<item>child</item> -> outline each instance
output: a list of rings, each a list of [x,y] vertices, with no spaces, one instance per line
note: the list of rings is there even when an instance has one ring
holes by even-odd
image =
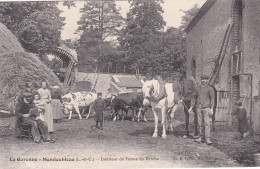
[[[101,131],[103,128],[102,129],[103,125],[103,112],[106,106],[105,102],[102,98],[102,93],[98,93],[97,96],[98,98],[99,99],[95,100],[93,107],[93,108],[96,113],[95,118],[94,116],[94,120],[96,121],[96,128],[99,128]],[[98,127],[98,123],[100,122],[100,127]]]
[[[44,109],[44,105],[41,99],[40,98],[40,94],[38,93],[37,92],[34,96],[34,103],[36,107],[37,109],[38,107],[39,114],[40,115],[35,118],[35,120],[41,119],[40,120],[44,121],[44,117],[43,113]]]
[[[234,104],[238,107],[236,109],[232,114],[232,115],[236,115],[238,120],[238,133],[239,131],[241,135],[241,139],[243,139],[245,137],[246,137],[248,131],[248,127],[247,114],[246,109],[242,106],[242,102],[240,101],[239,101]]]

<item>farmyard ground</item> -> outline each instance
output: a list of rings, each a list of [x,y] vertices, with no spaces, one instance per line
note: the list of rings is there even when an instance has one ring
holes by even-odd
[[[186,139],[182,138],[184,131],[184,125],[178,127],[172,132],[168,132],[168,139],[156,138],[151,137],[154,125],[153,121],[153,117],[151,113],[146,114],[149,122],[133,122],[128,119],[124,121],[113,121],[108,117],[110,113],[106,113],[107,118],[105,119],[104,130],[94,130],[90,127],[94,125],[93,118],[81,120],[75,115],[72,120],[60,123],[55,123],[55,132],[50,136],[57,141],[54,144],[50,143],[45,143],[37,144],[27,139],[20,140],[12,136],[12,130],[2,128],[1,133],[0,141],[2,145],[0,149],[1,153],[0,158],[1,167],[6,169],[21,168],[86,168],[162,168],[185,167],[235,167],[252,165],[254,164],[241,161],[235,157],[231,150],[227,152],[228,148],[239,149],[239,145],[246,144],[246,141],[239,142],[235,137],[236,133],[233,131],[226,131],[219,129],[212,134],[213,145],[209,146],[205,144],[195,142],[191,139]],[[238,144],[230,145],[226,142],[219,139],[230,139]],[[161,134],[161,125],[159,129],[159,134]],[[21,161],[28,159],[35,161]]]

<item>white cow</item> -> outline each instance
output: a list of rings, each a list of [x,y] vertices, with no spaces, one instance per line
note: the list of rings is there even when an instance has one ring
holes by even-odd
[[[152,106],[152,110],[154,114],[154,118],[155,126],[153,136],[155,139],[158,135],[158,111],[161,111],[162,115],[161,124],[162,122],[163,127],[162,138],[166,138],[167,137],[166,133],[167,117],[168,116],[167,112],[168,110],[171,118],[171,130],[172,128],[172,121],[174,117],[174,113],[176,112],[177,108],[176,103],[174,103],[174,93],[172,89],[172,83],[166,83],[165,86],[167,97],[162,98],[162,99],[157,102],[154,102],[153,99],[157,97],[160,91],[160,84],[158,80],[152,79],[152,80],[142,81],[142,89],[144,97],[143,104],[145,106],[150,105]]]
[[[63,96],[62,97],[63,104],[64,106],[65,112],[69,112],[70,114],[68,120],[72,119],[71,118],[73,108],[78,113],[80,121],[82,118],[79,109],[80,107],[83,108],[82,113],[83,114],[87,106],[90,106],[88,115],[87,116],[86,118],[87,120],[91,112],[93,105],[94,101],[97,99],[97,95],[96,93],[88,92],[77,92],[73,93],[69,93]]]

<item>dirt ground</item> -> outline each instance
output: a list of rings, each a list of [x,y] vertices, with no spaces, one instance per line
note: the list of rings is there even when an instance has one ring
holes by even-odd
[[[105,115],[104,130],[94,129],[90,129],[95,123],[93,119],[94,118],[79,120],[76,114],[72,120],[54,124],[55,132],[50,136],[57,141],[54,143],[43,143],[37,144],[27,139],[19,140],[13,136],[13,124],[8,127],[0,127],[0,139],[1,147],[0,160],[1,168],[9,169],[18,168],[83,168],[160,168],[189,167],[231,167],[254,166],[252,154],[260,151],[260,146],[252,142],[251,137],[247,140],[241,141],[236,140],[236,131],[219,128],[212,134],[213,145],[209,146],[203,143],[197,143],[190,139],[186,139],[181,136],[184,134],[184,125],[180,125],[175,128],[173,132],[168,132],[168,139],[161,139],[161,132],[162,128],[159,124],[159,138],[152,138],[153,131],[154,127],[153,116],[151,112],[147,113],[148,122],[132,122],[129,117],[123,121],[112,121],[108,112]],[[1,121],[12,123],[14,118],[1,118]],[[248,144],[254,151],[246,147]],[[36,161],[25,161],[27,160],[38,160]]]

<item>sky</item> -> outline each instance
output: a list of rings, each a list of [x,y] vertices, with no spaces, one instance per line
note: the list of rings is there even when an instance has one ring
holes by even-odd
[[[207,1],[205,0],[164,0],[162,7],[164,11],[163,16],[164,20],[166,23],[166,27],[179,27],[181,23],[181,17],[185,14],[179,10],[187,10],[191,8],[196,4],[200,7]],[[68,39],[75,39],[79,38],[78,36],[74,34],[76,29],[77,29],[77,22],[80,18],[80,16],[79,9],[83,7],[84,3],[84,1],[75,1],[75,3],[77,7],[71,7],[70,9],[66,9],[68,8],[63,6],[61,2],[58,7],[63,11],[64,11],[61,15],[61,16],[66,18],[65,23],[66,23],[64,27],[61,35],[63,40]],[[117,8],[121,8],[120,12],[123,17],[126,17],[126,15],[129,10],[129,4],[127,0],[117,0],[116,2]]]

